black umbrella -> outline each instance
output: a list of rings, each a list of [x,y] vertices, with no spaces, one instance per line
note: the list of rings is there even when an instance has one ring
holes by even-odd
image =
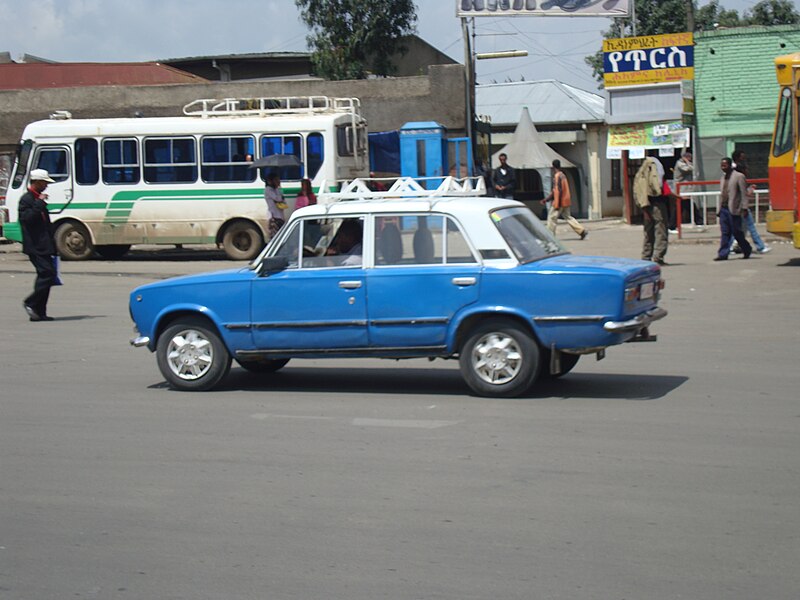
[[[248,168],[275,167],[275,168],[288,167],[296,167],[301,165],[301,161],[296,155],[290,154],[274,154],[269,156],[260,158],[252,162]]]

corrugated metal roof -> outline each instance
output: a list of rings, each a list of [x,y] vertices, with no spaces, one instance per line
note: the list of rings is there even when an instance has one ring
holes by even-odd
[[[519,122],[522,109],[526,106],[534,123],[539,126],[555,124],[578,123],[600,123],[604,121],[605,100],[602,96],[553,80],[482,85],[476,86],[476,114],[490,116],[493,126],[514,126]]]
[[[175,83],[204,83],[206,79],[169,66],[156,63],[10,63],[0,65],[0,89],[32,89],[72,87],[116,85],[155,85]]]

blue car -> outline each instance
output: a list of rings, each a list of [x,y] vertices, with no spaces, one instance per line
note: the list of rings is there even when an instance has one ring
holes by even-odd
[[[290,359],[331,357],[436,358],[459,360],[463,378],[475,395],[510,398],[524,393],[540,378],[555,378],[570,372],[582,354],[595,354],[602,358],[607,347],[631,341],[652,340],[649,325],[667,314],[657,305],[663,285],[658,264],[622,258],[573,256],[524,205],[516,201],[477,195],[448,179],[436,190],[429,191],[400,180],[388,191],[372,192],[360,181],[346,193],[321,195],[319,204],[297,210],[259,256],[247,266],[213,273],[174,278],[138,287],[130,294],[130,310],[138,335],[131,343],[155,351],[159,369],[171,387],[180,390],[211,390],[225,378],[233,360],[250,372],[271,373],[285,366]]]

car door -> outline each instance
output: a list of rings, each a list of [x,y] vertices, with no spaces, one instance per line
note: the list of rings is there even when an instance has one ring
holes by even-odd
[[[306,219],[295,221],[274,255],[288,257],[289,267],[279,272],[259,277],[253,282],[251,303],[252,329],[256,349],[268,350],[288,350],[294,353],[317,353],[358,351],[367,347],[366,299],[367,295],[365,271],[360,264],[353,264],[340,256],[326,255],[329,245],[326,239],[335,239],[335,230],[340,224],[341,219]]]
[[[381,216],[375,218],[375,267],[368,271],[369,304],[368,309],[370,346],[381,348],[417,349],[422,352],[434,352],[444,349],[448,330],[454,316],[464,307],[477,301],[479,294],[481,267],[461,230],[451,218],[442,215],[421,214],[410,216]]]

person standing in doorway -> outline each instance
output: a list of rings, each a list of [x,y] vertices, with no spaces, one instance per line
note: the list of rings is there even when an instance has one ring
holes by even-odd
[[[663,195],[664,169],[659,160],[653,156],[647,156],[635,176],[633,189],[636,203],[642,209],[644,236],[642,254],[642,260],[651,260],[660,265],[666,265],[665,258],[668,246],[668,199]]]
[[[36,270],[37,275],[34,285],[34,290],[23,302],[23,306],[31,321],[37,322],[54,320],[46,314],[51,286],[58,285],[58,276],[55,260],[57,252],[46,200],[47,196],[45,191],[49,183],[55,183],[45,169],[33,169],[30,174],[30,184],[26,193],[20,198],[18,212],[22,235],[22,252],[26,254]]]
[[[515,171],[511,166],[507,164],[507,155],[502,152],[499,156],[500,166],[494,170],[492,179],[495,196],[504,198],[513,199],[513,194],[516,187]]]
[[[547,227],[555,237],[557,224],[559,218],[565,219],[567,223],[580,238],[582,241],[588,235],[588,231],[571,215],[571,196],[567,179],[561,168],[561,164],[559,159],[552,160],[552,189],[549,195],[542,201],[544,204],[551,203],[547,219]]]
[[[269,217],[268,227],[270,239],[278,232],[285,222],[284,211],[287,207],[284,197],[280,188],[281,181],[279,175],[275,172],[271,172],[267,175],[265,191],[265,199],[267,204]]]
[[[752,247],[745,237],[742,228],[742,212],[748,210],[747,184],[744,174],[732,168],[733,162],[731,158],[723,158],[721,162],[721,169],[724,175],[720,182],[720,211],[718,215],[721,232],[721,239],[717,257],[713,260],[718,261],[728,260],[731,244],[731,237],[735,238],[743,252],[743,258],[748,259],[752,252]]]

